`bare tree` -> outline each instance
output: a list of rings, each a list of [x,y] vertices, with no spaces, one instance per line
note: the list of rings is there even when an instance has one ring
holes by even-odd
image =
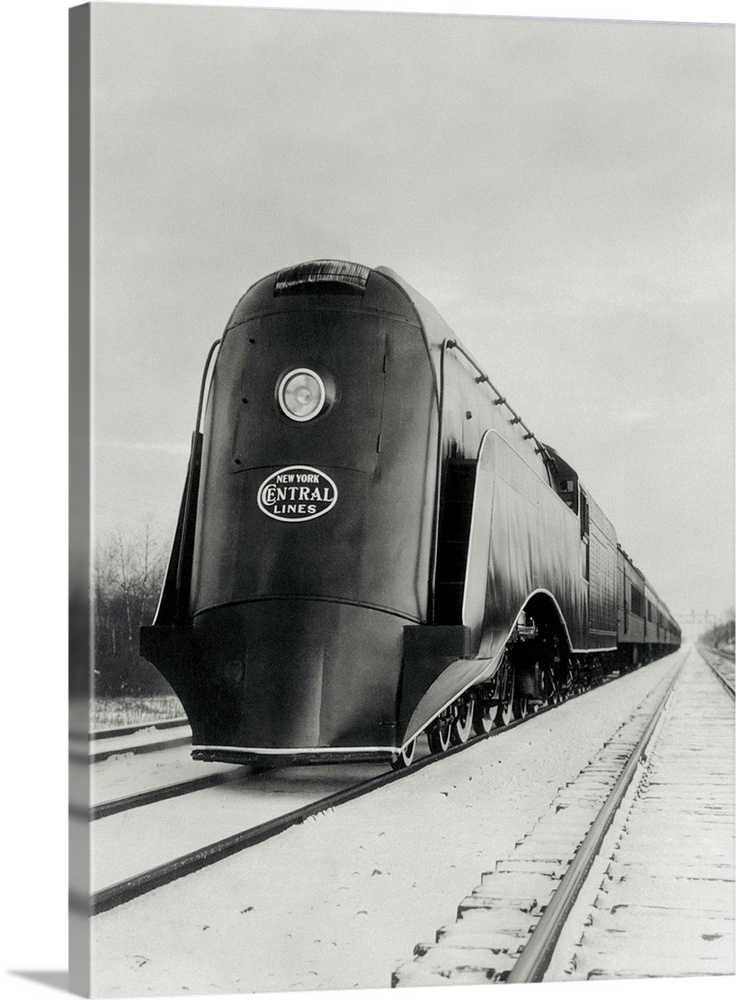
[[[729,645],[733,645],[735,633],[735,615],[734,608],[730,608],[722,617],[721,621],[712,626],[705,632],[701,636],[699,641],[716,648]]]
[[[165,570],[166,550],[156,535],[149,519],[135,536],[127,538],[119,531],[108,537],[96,553],[94,578],[95,634],[95,652],[94,685],[96,693],[108,695],[123,694],[139,695],[170,692],[170,688],[158,672],[139,655],[139,629],[142,624],[149,624],[153,618]]]

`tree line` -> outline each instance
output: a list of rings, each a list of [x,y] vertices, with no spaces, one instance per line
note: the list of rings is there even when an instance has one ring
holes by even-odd
[[[95,553],[94,592],[94,691],[97,696],[172,694],[170,687],[161,674],[139,654],[139,630],[141,625],[152,624],[165,572],[168,550],[154,535],[148,523],[136,537],[127,540],[120,532],[108,537]]]
[[[702,634],[699,641],[706,645],[716,648],[729,644],[733,644],[736,624],[733,612],[731,612],[725,621],[716,624],[712,626]]]

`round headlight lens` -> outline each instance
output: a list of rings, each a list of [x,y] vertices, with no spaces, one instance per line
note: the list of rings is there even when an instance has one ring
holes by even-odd
[[[278,391],[278,400],[282,410],[290,418],[296,421],[307,421],[319,415],[323,410],[326,398],[325,384],[317,373],[309,369],[296,369],[284,376],[280,383]]]

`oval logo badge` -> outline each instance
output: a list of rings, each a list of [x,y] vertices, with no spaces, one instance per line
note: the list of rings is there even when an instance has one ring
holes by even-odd
[[[314,468],[306,466],[291,466],[276,471],[265,479],[258,490],[257,500],[260,510],[271,518],[282,521],[304,521],[316,518],[326,513],[334,507],[338,494],[336,485],[330,477]]]

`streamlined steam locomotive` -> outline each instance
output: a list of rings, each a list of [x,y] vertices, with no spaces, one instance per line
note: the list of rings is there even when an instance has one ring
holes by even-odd
[[[141,651],[171,682],[193,726],[193,757],[204,760],[247,761],[269,758],[296,761],[390,758],[398,766],[410,764],[420,733],[435,753],[588,686],[613,666],[622,671],[678,648],[681,632],[663,603],[617,542],[615,530],[569,464],[532,432],[469,355],[432,306],[391,270],[322,259],[290,267],[256,282],[238,303],[205,368],[186,484],[155,623],[141,630]]]

